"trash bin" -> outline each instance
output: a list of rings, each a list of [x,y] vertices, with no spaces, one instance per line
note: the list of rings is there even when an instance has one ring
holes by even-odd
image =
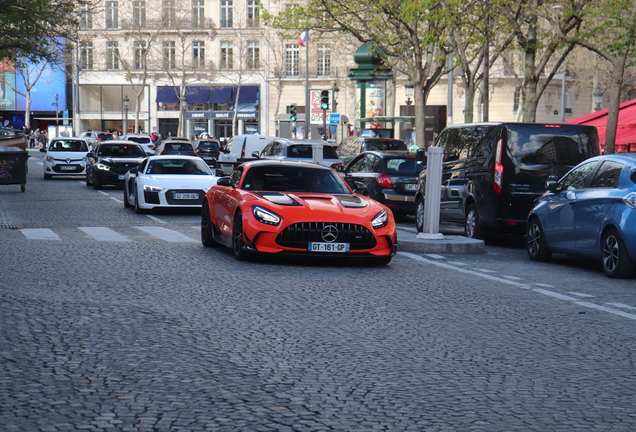
[[[25,187],[27,175],[27,159],[29,156],[28,152],[24,151],[0,151],[0,185],[21,184],[21,192],[25,192]]]

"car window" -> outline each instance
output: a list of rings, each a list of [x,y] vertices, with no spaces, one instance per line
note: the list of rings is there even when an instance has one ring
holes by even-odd
[[[598,164],[598,161],[593,161],[577,167],[568,173],[564,178],[559,181],[559,190],[573,190],[580,189],[584,188],[587,180],[591,172],[595,169]]]
[[[381,164],[381,159],[379,156],[372,154],[368,154],[365,158],[360,171],[367,172],[379,172]]]
[[[590,187],[595,188],[617,188],[620,174],[625,165],[612,161],[604,161],[600,167],[591,183]]]
[[[406,142],[399,140],[392,140],[370,139],[365,139],[366,150],[386,151],[389,150],[407,150]]]
[[[130,141],[143,144],[152,142],[150,141],[152,140],[148,137],[128,137],[127,140]]]
[[[230,177],[231,179],[231,183],[233,187],[237,188],[238,186],[243,173],[243,169],[244,168],[240,167],[233,171]]]
[[[225,149],[227,152],[231,152],[232,148],[233,145],[235,140],[233,138],[226,142]]]
[[[88,148],[85,142],[81,140],[58,140],[60,141],[55,141],[51,143],[48,149],[50,151],[78,152],[88,152]]]
[[[422,165],[417,165],[415,157],[411,158],[403,157],[405,158],[392,158],[386,159],[386,174],[412,175],[416,176],[422,168]]]
[[[351,173],[355,172],[359,172],[361,171],[364,160],[367,155],[364,155],[359,157],[350,163],[347,170],[346,171]]]
[[[205,150],[218,150],[219,148],[219,144],[216,142],[200,142],[197,147],[200,149]]]
[[[333,146],[329,146],[327,145],[323,147],[323,159],[338,159],[338,156],[336,150]]]
[[[99,146],[97,153],[98,156],[107,157],[145,157],[146,155],[143,149],[138,145],[128,145],[122,144],[120,145],[103,145]]]

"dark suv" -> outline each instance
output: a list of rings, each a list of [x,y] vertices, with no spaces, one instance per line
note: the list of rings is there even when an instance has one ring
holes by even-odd
[[[218,140],[210,139],[199,139],[195,141],[193,146],[197,155],[203,159],[208,165],[216,165],[216,161],[218,160],[221,149],[220,143]]]
[[[443,158],[440,215],[440,222],[463,225],[466,237],[483,238],[491,233],[501,233],[524,234],[527,217],[536,199],[546,191],[545,182],[549,177],[560,178],[577,164],[600,153],[597,130],[594,126],[563,124],[498,123],[476,123],[450,126],[442,131],[434,145],[444,149]],[[423,230],[427,169],[420,173],[415,199],[416,227],[419,232]],[[426,149],[418,149],[417,154],[418,162],[426,165]]]
[[[94,146],[93,150],[86,154],[87,163],[86,166],[86,185],[91,186],[95,189],[99,189],[104,185],[123,185],[125,175],[131,168],[136,168],[139,164],[147,155],[141,145],[130,141],[118,140],[113,140],[100,143],[99,140]]]

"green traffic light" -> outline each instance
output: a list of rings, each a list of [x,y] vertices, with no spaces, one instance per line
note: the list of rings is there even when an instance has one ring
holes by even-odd
[[[325,110],[329,109],[329,105],[326,103],[322,103],[321,106],[322,109]]]
[[[295,116],[291,116],[290,119],[290,121],[296,121],[296,117]]]

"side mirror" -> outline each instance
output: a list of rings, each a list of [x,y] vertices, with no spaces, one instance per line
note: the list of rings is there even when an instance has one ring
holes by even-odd
[[[335,169],[337,172],[342,173],[344,172],[344,168],[346,168],[342,165],[339,165],[335,167]]]
[[[90,152],[86,154],[87,159],[88,158],[90,158],[94,157],[94,153]]]
[[[260,155],[258,151],[255,151],[250,155],[255,158],[260,158]]]
[[[354,192],[357,193],[362,194],[364,195],[367,190],[367,187],[365,183],[361,181],[354,181]]]
[[[426,149],[422,148],[418,148],[416,151],[416,163],[422,165],[426,164],[427,160],[427,158]]]
[[[138,172],[138,168],[133,168],[129,170],[131,174],[137,174]]]
[[[231,186],[232,182],[230,177],[221,177],[221,178],[217,180],[217,185],[222,186]]]
[[[548,190],[552,192],[557,192],[560,190],[559,187],[558,181],[554,180],[547,180],[545,184],[547,190]]]

